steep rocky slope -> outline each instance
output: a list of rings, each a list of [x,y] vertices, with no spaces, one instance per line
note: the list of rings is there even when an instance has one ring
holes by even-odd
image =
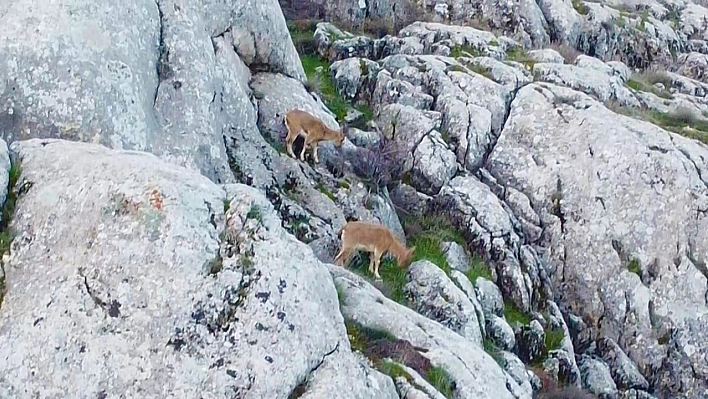
[[[0,226],[0,396],[153,397],[311,398],[340,397],[363,398],[538,398],[558,387],[567,396],[613,398],[708,398],[706,229],[708,136],[702,6],[649,4],[634,11],[620,5],[578,2],[489,4],[437,3],[427,11],[410,2],[297,2],[287,7],[335,17],[356,28],[364,17],[398,16],[391,35],[377,38],[345,32],[328,23],[288,25],[276,0],[215,2],[131,1],[119,7],[107,2],[25,0],[0,6],[0,130],[10,146],[0,145],[0,198],[4,204]],[[339,244],[336,232],[349,220],[380,221],[417,250],[415,260],[405,272],[387,260],[382,266],[383,281],[374,281],[359,260],[347,270],[330,264]],[[284,114],[293,107],[308,110],[334,129],[346,119],[351,127],[342,148],[322,143],[319,164],[294,160],[283,152]],[[415,20],[467,23],[471,16],[488,30]],[[631,71],[651,64],[666,65],[673,72]]]

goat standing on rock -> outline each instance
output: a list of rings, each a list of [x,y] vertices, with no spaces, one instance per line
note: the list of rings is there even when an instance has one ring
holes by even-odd
[[[305,139],[299,159],[304,162],[304,154],[309,145],[312,147],[312,153],[315,163],[319,163],[318,152],[318,145],[320,141],[330,140],[334,142],[335,146],[341,147],[345,138],[345,131],[346,127],[343,123],[340,131],[329,129],[321,120],[307,112],[297,109],[288,112],[285,117],[285,125],[288,131],[286,139],[286,148],[289,155],[296,158],[293,152],[292,146],[295,140],[299,135]]]
[[[393,233],[386,227],[380,224],[371,223],[359,221],[350,221],[341,229],[338,234],[341,240],[341,249],[335,258],[335,262],[341,267],[346,263],[353,252],[360,249],[371,253],[369,267],[369,271],[374,273],[376,279],[380,280],[379,269],[381,257],[387,252],[391,253],[397,260],[399,267],[403,268],[407,267],[413,257],[415,251],[415,247],[409,248],[396,239]]]

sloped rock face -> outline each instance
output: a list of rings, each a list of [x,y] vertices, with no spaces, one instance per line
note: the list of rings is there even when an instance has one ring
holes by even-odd
[[[665,379],[658,380],[660,372],[665,366],[658,362],[668,348],[660,343],[670,325],[685,330],[705,322],[699,315],[705,310],[706,277],[701,270],[707,241],[705,220],[700,211],[708,202],[707,190],[702,171],[707,147],[643,122],[617,115],[584,95],[563,88],[533,84],[520,90],[513,105],[506,127],[489,159],[490,171],[501,184],[513,186],[525,193],[548,225],[557,225],[558,229],[548,229],[542,240],[555,271],[557,288],[563,275],[563,289],[558,291],[570,311],[580,314],[605,335],[617,340],[650,379],[661,385],[670,383]],[[697,335],[668,338],[672,345],[687,345],[692,349],[682,353],[698,374],[704,376],[705,364],[701,359],[706,350],[704,337]],[[638,276],[627,269],[630,262],[639,265]],[[697,392],[705,392],[706,386],[700,385]],[[552,106],[553,102],[563,102],[562,107]],[[596,265],[588,271],[587,264]]]
[[[233,70],[239,68],[235,58],[221,60],[225,53],[237,51],[247,65],[285,74],[301,81],[305,76],[296,51],[289,37],[284,18],[275,0],[259,2],[238,1],[225,5],[208,1],[179,4],[169,1],[135,0],[118,6],[110,2],[79,1],[67,6],[64,1],[47,4],[41,1],[25,0],[0,6],[0,23],[4,28],[0,34],[0,74],[4,78],[0,90],[0,130],[7,141],[37,137],[49,137],[102,144],[113,148],[149,151],[173,162],[197,170],[217,183],[234,181],[227,157],[224,138],[249,128],[247,119],[231,119],[233,107],[244,109],[243,97],[236,97],[236,103],[223,101],[234,89],[229,77],[239,73],[248,84],[248,76]],[[36,26],[29,35],[25,31],[27,26]]]
[[[13,143],[16,161],[22,163],[21,194],[13,225],[17,232],[5,270],[8,277],[0,321],[0,397],[28,398],[60,392],[69,396],[196,396],[285,398],[304,381],[310,397],[335,390],[340,396],[397,398],[392,380],[372,369],[351,353],[331,277],[309,248],[284,231],[268,200],[254,189],[241,185],[218,186],[195,172],[166,163],[149,154],[110,150],[99,145],[36,139]],[[312,328],[312,320],[318,320],[317,328]]]
[[[407,340],[413,345],[427,350],[425,354],[434,366],[444,367],[456,382],[456,396],[467,397],[496,399],[513,398],[531,398],[518,385],[514,380],[503,372],[494,361],[480,346],[473,344],[467,339],[447,328],[385,297],[375,288],[361,277],[346,270],[332,265],[330,272],[343,297],[342,310],[344,317],[366,326],[389,332],[398,338]]]

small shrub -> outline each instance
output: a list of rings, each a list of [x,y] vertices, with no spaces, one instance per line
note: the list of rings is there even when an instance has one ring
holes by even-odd
[[[627,86],[635,90],[640,91],[650,92],[664,99],[672,99],[673,96],[669,90],[672,85],[672,78],[664,71],[651,69],[638,73],[634,73],[627,82]],[[665,89],[659,89],[653,85],[661,82]]]
[[[11,243],[14,238],[14,232],[10,229],[10,225],[15,209],[18,197],[17,196],[16,186],[21,175],[20,165],[17,163],[12,163],[9,172],[9,180],[6,200],[3,206],[0,221],[0,258],[9,251]],[[5,291],[5,277],[0,277],[0,308],[2,307]],[[0,261],[0,267],[3,271],[2,276],[5,276],[4,266]]]
[[[525,313],[517,307],[513,303],[505,301],[504,310],[504,316],[507,322],[512,326],[516,323],[523,325],[527,325],[531,323],[531,318]]]
[[[521,63],[525,65],[531,69],[533,69],[535,62],[528,54],[528,52],[523,48],[518,46],[508,50],[506,54],[508,60],[515,61]]]
[[[428,371],[425,377],[426,380],[438,390],[441,394],[447,398],[453,398],[456,385],[454,381],[447,372],[443,369],[439,367],[433,366]]]
[[[407,154],[405,145],[396,140],[396,127],[394,121],[392,138],[389,138],[379,132],[379,142],[370,148],[358,147],[356,156],[353,160],[353,168],[355,173],[362,178],[373,191],[378,192],[381,188],[386,187],[392,183],[401,180],[402,174],[408,154]]]

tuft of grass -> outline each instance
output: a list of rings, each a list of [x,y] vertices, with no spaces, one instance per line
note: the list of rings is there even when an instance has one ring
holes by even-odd
[[[312,82],[311,88],[318,92],[326,106],[335,114],[338,120],[343,120],[346,115],[349,108],[348,104],[337,91],[329,72],[330,63],[315,55],[306,54],[301,56],[301,62],[309,81]]]
[[[394,362],[387,360],[383,360],[377,368],[378,370],[394,379],[401,377],[405,378],[408,382],[413,380],[412,376],[408,373],[398,364]]]
[[[582,15],[586,15],[589,13],[589,9],[584,3],[582,0],[572,0],[572,4],[574,9],[580,14]]]
[[[526,325],[530,324],[531,320],[530,316],[525,313],[517,307],[512,302],[505,301],[504,308],[504,316],[507,322],[512,326],[517,323],[522,325]]]
[[[330,200],[335,201],[336,197],[334,195],[325,185],[320,182],[318,182],[317,186],[318,190],[330,199]]]
[[[506,54],[508,60],[515,61],[521,63],[525,65],[531,69],[533,69],[535,62],[528,54],[528,52],[523,48],[518,46],[508,50]]]
[[[658,96],[665,99],[672,99],[673,95],[669,90],[672,85],[672,78],[666,72],[652,69],[649,69],[638,73],[633,73],[629,80],[627,82],[627,86],[635,90],[649,92],[653,93]],[[658,89],[653,85],[660,83],[666,88],[664,90]]]
[[[483,344],[483,348],[487,354],[489,354],[496,362],[500,367],[503,367],[502,361],[503,359],[501,353],[501,349],[494,344],[490,339],[484,337]]]
[[[450,50],[450,57],[454,58],[463,57],[470,57],[474,58],[483,55],[481,51],[474,47],[467,45],[455,45]]]
[[[396,337],[388,331],[366,327],[352,320],[345,319],[345,325],[352,350],[367,353],[368,349],[368,343],[374,341],[382,339],[383,340],[394,342],[396,341]]]
[[[300,55],[309,54],[315,54],[316,50],[316,44],[314,40],[314,35],[316,27],[317,21],[311,20],[292,20],[287,22],[287,25],[292,41]]]
[[[492,75],[489,69],[477,64],[470,64],[466,67],[470,70],[491,80],[494,80]]]
[[[373,119],[373,112],[369,106],[364,104],[354,106],[340,95],[330,75],[330,63],[316,55],[312,54],[305,54],[300,57],[302,65],[308,79],[308,90],[319,94],[328,109],[334,113],[338,121],[344,120],[350,108],[353,108],[361,112],[364,116],[364,124]]]
[[[232,202],[228,199],[226,197],[223,201],[223,211],[225,215],[229,210],[230,208],[230,202]]]
[[[465,274],[471,283],[476,286],[477,277],[483,277],[488,280],[493,281],[491,272],[485,263],[483,259],[476,255],[473,255],[470,259],[469,266],[469,270]]]
[[[262,223],[262,215],[260,207],[253,205],[250,209],[246,216],[248,220],[249,219],[253,219],[258,221],[258,222]]]
[[[627,267],[628,271],[629,271],[637,275],[641,278],[642,274],[641,266],[639,261],[636,259],[631,259]]]
[[[438,390],[441,394],[447,398],[452,398],[456,389],[456,385],[454,381],[450,376],[445,370],[441,368],[436,366],[432,366],[428,371],[425,377],[426,380]]]
[[[648,11],[645,9],[642,13],[640,19],[637,24],[637,28],[640,32],[644,32],[646,29],[646,25],[648,22]]]
[[[552,329],[554,328],[546,328],[545,331],[545,354],[544,358],[548,358],[547,357],[548,352],[555,350],[560,349],[562,341],[564,337],[564,330],[561,328]]]
[[[407,275],[406,271],[398,266],[396,260],[385,256],[381,261],[379,271],[384,286],[381,291],[388,298],[398,303],[405,305],[407,301],[403,288],[408,281]],[[349,266],[351,270],[369,281],[373,281],[374,277],[368,269],[369,265],[369,261],[371,254],[367,252],[360,252],[352,257]]]
[[[435,264],[448,274],[451,270],[441,246],[442,242],[447,241],[452,241],[458,243],[459,245],[466,246],[466,241],[464,237],[452,224],[448,218],[440,216],[426,216],[414,219],[408,218],[403,221],[404,229],[409,239],[408,247],[416,247],[413,261],[426,259]]]

